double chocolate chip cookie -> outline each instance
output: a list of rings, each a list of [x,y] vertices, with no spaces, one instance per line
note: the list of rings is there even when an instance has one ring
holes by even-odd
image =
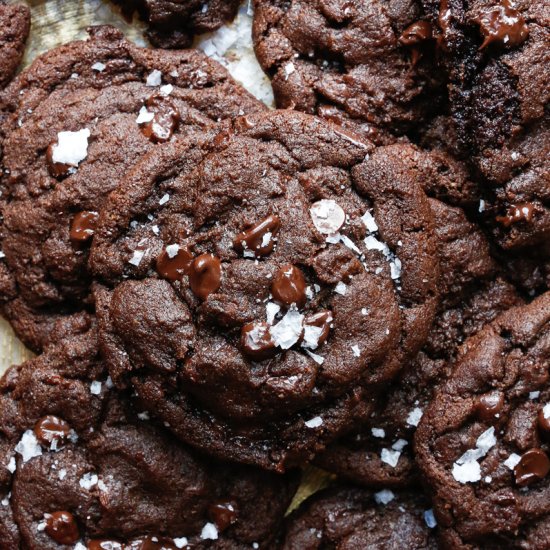
[[[360,431],[347,436],[316,457],[316,464],[349,480],[371,487],[381,488],[409,486],[420,482],[413,450],[413,435],[425,409],[431,401],[437,388],[445,381],[461,343],[494,319],[500,313],[522,302],[513,286],[499,276],[499,269],[489,253],[489,245],[482,232],[477,226],[467,220],[462,210],[431,199],[431,205],[434,215],[442,277],[440,283],[442,300],[426,344],[400,377],[387,390],[366,424]]]
[[[118,30],[111,27],[91,28],[89,39],[62,46],[41,56],[8,87],[1,98],[6,118],[2,126],[5,199],[0,286],[2,290],[3,312],[24,342],[35,351],[59,336],[89,326],[83,310],[92,310],[89,294],[90,277],[86,267],[91,240],[104,196],[116,187],[127,169],[149,151],[191,128],[208,128],[236,115],[264,110],[264,106],[233,81],[225,69],[198,51],[186,50],[174,52],[139,48],[124,39]]]
[[[286,2],[275,0],[256,0],[253,37],[256,54],[261,65],[271,78],[278,107],[292,108],[320,116],[351,128],[374,140],[387,141],[390,135],[415,130],[437,107],[442,83],[433,64],[432,24],[426,20],[419,2],[391,2],[364,0],[345,1],[341,0],[293,0]]]
[[[326,490],[318,493],[303,503],[301,507],[289,517],[282,544],[283,550],[320,550],[326,548],[337,548],[341,550],[373,549],[386,550],[402,549],[413,550],[436,550],[438,546],[435,536],[436,523],[430,505],[420,493],[394,493],[386,490],[376,493],[356,488],[339,487]]]
[[[454,120],[464,153],[469,157],[487,189],[484,215],[495,238],[506,249],[545,246],[546,258],[549,254],[547,243],[550,235],[550,136],[548,112],[550,89],[547,76],[550,69],[550,2],[538,2],[502,0],[447,0],[440,2],[425,0],[424,4],[437,26],[441,56],[450,78],[450,100]]]
[[[145,407],[165,421],[180,438],[215,455],[278,470],[309,460],[323,445],[369,413],[376,386],[392,379],[423,344],[437,308],[438,269],[431,209],[409,159],[412,150],[403,144],[397,156],[329,123],[291,110],[242,117],[212,140],[202,135],[163,146],[135,167],[120,188],[109,196],[96,230],[91,259],[92,272],[109,287],[98,293],[103,350],[115,384],[133,386]]]
[[[549,367],[550,363],[550,293],[546,293],[528,305],[516,307],[501,315],[464,344],[450,378],[424,413],[415,437],[418,463],[425,481],[434,499],[434,508],[445,548],[523,548],[542,549],[550,546],[548,527],[550,520],[550,463],[548,442],[550,411]]]
[[[126,394],[114,391],[104,366],[97,354],[97,339],[93,328],[89,333],[62,341],[39,357],[8,371],[0,384],[0,547],[7,549],[52,550],[71,548],[78,550],[122,549],[147,550],[268,548],[297,487],[296,476],[278,476],[251,468],[222,464],[197,456],[179,443],[160,426],[153,424],[146,413],[134,408]]]
[[[122,7],[123,13],[130,17],[136,11],[149,27],[147,35],[153,46],[164,48],[182,48],[190,46],[194,35],[215,30],[233,19],[240,3],[238,0],[113,0]]]
[[[0,4],[0,88],[6,86],[13,77],[23,57],[25,44],[30,30],[30,11],[27,6],[11,4],[1,1]]]

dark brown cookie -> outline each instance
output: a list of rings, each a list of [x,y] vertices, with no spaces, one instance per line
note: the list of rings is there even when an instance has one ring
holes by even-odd
[[[512,249],[541,245],[548,241],[550,233],[550,134],[547,108],[550,97],[550,87],[547,77],[550,67],[550,4],[547,0],[539,2],[500,0],[447,0],[440,2],[425,0],[424,4],[438,25],[441,56],[450,78],[450,101],[457,132],[464,154],[468,156],[485,184],[485,217],[494,236],[503,248]]]
[[[8,4],[2,0],[0,3],[0,88],[6,86],[13,77],[20,63],[24,53],[25,44],[30,30],[30,25],[31,21],[29,8],[24,5]]]
[[[48,550],[71,548],[95,550],[104,548],[151,549],[201,548],[235,549],[268,547],[297,487],[296,476],[278,476],[247,467],[228,465],[201,458],[181,445],[161,427],[153,424],[146,413],[135,410],[127,396],[114,391],[106,370],[97,355],[97,339],[93,329],[88,333],[62,342],[37,358],[9,370],[0,385],[0,453],[3,466],[0,476],[0,547]]]
[[[149,28],[147,35],[153,46],[164,48],[182,48],[191,46],[194,35],[215,30],[235,17],[240,1],[235,0],[113,0],[120,5],[125,15],[131,17],[135,11],[148,24]]]
[[[409,486],[418,482],[418,472],[414,461],[413,436],[424,410],[432,399],[437,387],[444,382],[461,343],[501,313],[521,302],[513,286],[498,276],[498,268],[489,253],[489,246],[480,229],[468,221],[461,210],[432,199],[441,270],[441,284],[442,303],[427,341],[422,350],[403,373],[384,394],[375,411],[361,431],[348,435],[316,458],[316,464],[351,481],[378,488]]]
[[[115,188],[127,169],[154,147],[191,128],[207,128],[239,114],[263,110],[264,106],[233,81],[225,69],[199,52],[188,50],[172,52],[139,48],[127,41],[112,27],[92,28],[90,40],[65,45],[41,56],[8,87],[3,96],[4,108],[8,115],[3,124],[4,141],[5,199],[2,252],[5,256],[1,273],[5,316],[13,322],[18,334],[29,347],[37,351],[60,334],[50,330],[54,319],[90,309],[89,278],[86,268],[89,247],[99,210],[105,195]],[[75,324],[68,318],[66,329]]]
[[[159,148],[131,172],[120,191],[112,193],[98,223],[91,259],[93,273],[115,290],[102,294],[100,312],[104,350],[115,382],[134,385],[145,405],[167,422],[179,437],[214,454],[279,470],[311,458],[312,454],[368,410],[375,386],[392,378],[424,342],[435,312],[438,271],[430,207],[422,190],[411,147],[401,145],[397,156],[316,118],[289,110],[238,118],[232,129],[209,141],[203,137]]]
[[[288,518],[282,546],[283,550],[319,550],[327,548],[337,548],[341,550],[373,549],[380,550],[436,550],[438,546],[434,534],[435,522],[429,501],[420,493],[395,493],[386,489],[377,493],[355,488],[340,487],[328,489],[318,493],[304,502],[299,509]]]
[[[518,548],[541,549],[549,547],[550,499],[550,464],[548,441],[550,410],[549,368],[550,364],[550,293],[546,293],[528,305],[510,309],[467,341],[462,348],[450,378],[424,413],[415,437],[417,460],[426,483],[434,499],[434,509],[440,528],[445,548]]]
[[[256,54],[261,65],[271,78],[278,106],[316,114],[362,133],[371,139],[385,141],[387,132],[398,134],[413,130],[438,107],[438,91],[442,84],[432,62],[433,45],[431,24],[425,20],[419,1],[391,2],[363,0],[343,1],[292,0],[288,2],[277,0],[256,0],[253,35]]]

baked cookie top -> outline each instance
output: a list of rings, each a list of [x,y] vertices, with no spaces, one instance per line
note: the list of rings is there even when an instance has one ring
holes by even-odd
[[[29,8],[25,5],[13,4],[8,4],[3,1],[0,4],[0,88],[6,86],[13,77],[23,57],[25,45],[30,29],[30,24],[31,20]]]

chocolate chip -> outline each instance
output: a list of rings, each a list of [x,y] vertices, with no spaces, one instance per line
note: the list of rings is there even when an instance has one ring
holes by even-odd
[[[211,254],[202,254],[192,262],[189,274],[189,278],[190,286],[195,295],[204,300],[212,293],[216,291],[219,287],[221,282],[221,263],[218,258]]]
[[[181,117],[175,103],[165,96],[161,95],[153,95],[146,102],[147,111],[155,115],[151,121],[141,124],[141,129],[143,134],[152,141],[156,143],[161,143],[169,141],[179,124]]]
[[[48,171],[50,175],[56,178],[61,178],[66,176],[70,174],[73,167],[67,164],[56,162],[53,159],[53,150],[57,143],[53,143],[48,146],[46,153],[46,160]]]
[[[271,288],[271,292],[275,301],[288,306],[295,304],[299,307],[303,307],[306,302],[306,284],[304,276],[301,270],[297,267],[291,264],[287,264],[279,268],[273,280]]]
[[[524,42],[528,37],[529,31],[524,19],[520,12],[513,8],[508,0],[502,0],[499,5],[483,10],[481,14],[476,21],[480,27],[480,31],[485,39],[479,49],[483,49],[492,43],[496,43],[507,46],[517,46]]]
[[[254,257],[263,257],[269,255],[272,251],[274,247],[274,238],[278,233],[280,226],[280,219],[275,215],[271,215],[263,220],[253,225],[246,230],[240,233],[235,237],[233,245],[237,251],[243,253],[247,256],[249,254]]]
[[[529,222],[532,220],[535,207],[533,203],[519,203],[517,204],[512,204],[509,208],[507,214],[504,216],[497,216],[496,221],[503,224],[506,228],[513,224],[521,221],[525,221]]]
[[[309,315],[305,317],[304,326],[314,326],[318,328],[323,329],[318,339],[317,345],[319,346],[326,341],[329,335],[330,331],[330,325],[333,319],[332,312],[328,310],[323,310],[313,314]]]
[[[64,442],[68,438],[70,431],[70,427],[68,423],[59,417],[52,415],[47,415],[38,420],[34,427],[34,433],[39,442],[46,447],[50,447],[51,443],[55,440],[59,442]]]
[[[80,538],[79,530],[75,518],[70,512],[64,511],[58,511],[47,515],[46,522],[45,531],[53,540],[59,544],[66,544],[66,545],[75,543]]]
[[[210,519],[216,526],[220,532],[225,531],[228,527],[236,522],[238,516],[236,504],[233,502],[216,502],[208,506],[208,515]]]
[[[123,546],[120,542],[112,540],[106,539],[96,539],[90,540],[87,544],[87,550],[123,550]]]
[[[550,433],[550,418],[547,418],[544,413],[544,409],[542,407],[539,411],[538,416],[538,423],[539,429],[547,435],[549,435]]]
[[[93,235],[100,215],[94,211],[83,211],[76,214],[71,223],[70,230],[70,240],[75,243],[82,243],[90,240]]]
[[[539,448],[534,448],[525,452],[521,457],[519,463],[515,466],[514,471],[515,478],[517,485],[522,486],[528,485],[534,482],[544,479],[550,470],[550,460],[544,451]]]
[[[277,354],[277,347],[270,334],[270,325],[264,322],[252,322],[243,326],[241,332],[241,346],[243,353],[253,360],[262,360],[270,358]]]
[[[174,250],[170,249],[163,250],[157,259],[156,265],[156,269],[160,276],[171,281],[177,281],[182,279],[183,275],[188,274],[190,271],[193,260],[193,257],[187,248],[179,247]]]
[[[422,42],[432,38],[433,34],[431,24],[426,21],[418,21],[408,26],[403,32],[399,38],[400,43],[406,46],[415,46]]]
[[[504,405],[504,395],[500,392],[494,391],[476,397],[474,407],[478,417],[483,421],[489,423],[494,422],[495,416],[501,412]]]

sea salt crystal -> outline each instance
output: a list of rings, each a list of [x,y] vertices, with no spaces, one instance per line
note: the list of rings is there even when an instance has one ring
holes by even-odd
[[[323,329],[324,328],[306,324],[304,327],[302,346],[303,347],[311,349],[316,349],[319,344],[319,340],[323,332]]]
[[[176,548],[181,549],[188,545],[188,539],[185,537],[182,537],[178,538],[174,538],[173,541]]]
[[[102,72],[105,70],[106,66],[104,63],[100,62],[96,62],[91,66],[92,70],[94,70],[98,72]]]
[[[288,349],[298,342],[302,333],[302,331],[304,316],[295,309],[291,308],[278,323],[270,328],[270,334],[275,344],[283,349]]]
[[[409,414],[407,418],[407,424],[413,426],[417,427],[423,415],[423,411],[419,407],[415,407]]]
[[[58,163],[76,167],[87,157],[88,149],[88,139],[91,134],[89,129],[86,128],[75,132],[69,131],[58,132],[58,142],[53,146],[52,153],[52,159],[54,163]]]
[[[515,453],[513,453],[504,461],[504,465],[510,469],[511,470],[513,470],[518,463],[520,462],[521,458],[521,456]]]
[[[479,202],[479,206],[478,209],[479,213],[481,213],[485,211],[486,205],[485,200],[481,199]]]
[[[99,381],[93,381],[90,385],[90,390],[91,394],[95,395],[99,395],[101,393],[102,383]]]
[[[459,464],[455,463],[453,466],[452,474],[455,480],[463,484],[471,482],[478,482],[481,478],[481,467],[477,461],[470,461],[463,464]]]
[[[281,309],[279,305],[273,302],[268,302],[266,305],[266,315],[267,323],[271,325],[272,325],[274,321],[276,316],[280,311]]]
[[[340,281],[341,282],[338,282],[334,289],[335,292],[341,295],[346,295],[347,289],[347,285],[344,283]]]
[[[93,487],[98,484],[98,478],[97,474],[93,473],[85,473],[79,481],[79,485],[83,488],[87,490],[89,490]]]
[[[391,490],[385,489],[374,494],[374,498],[377,504],[387,505],[390,502],[395,499],[395,495]]]
[[[529,399],[533,400],[538,399],[540,395],[540,391],[533,391],[529,393]]]
[[[66,469],[62,469],[58,472],[58,476],[59,480],[63,480],[66,476],[67,472]]]
[[[314,225],[319,232],[323,234],[330,235],[336,233],[343,225],[345,221],[345,212],[334,200],[328,199],[323,199],[316,202],[310,207],[310,214]]]
[[[434,515],[433,509],[429,509],[429,510],[424,511],[424,520],[428,528],[432,529],[436,527],[437,525],[437,521]]]
[[[170,197],[168,193],[165,193],[159,200],[159,205],[163,205],[168,202]]]
[[[177,244],[170,244],[172,245],[167,245],[165,249],[168,256],[171,259],[177,256],[179,249],[180,251],[180,246]]]
[[[42,455],[42,449],[33,431],[31,430],[26,430],[23,435],[21,439],[15,447],[15,451],[21,455],[24,463],[33,458]]]
[[[390,275],[393,280],[399,279],[401,277],[402,269],[402,264],[399,258],[395,257],[390,263]]]
[[[368,235],[364,240],[366,246],[368,250],[376,250],[381,251],[384,255],[389,254],[389,247],[384,243],[380,241],[372,235]]]
[[[167,84],[165,85],[160,87],[160,91],[161,95],[165,96],[165,97],[171,94],[173,90],[173,85],[169,84]]]
[[[361,218],[361,219],[369,232],[374,232],[378,231],[378,227],[374,218],[371,213],[367,211]]]
[[[133,251],[133,255],[128,262],[136,267],[139,266],[144,256],[146,251],[144,250],[138,250],[140,249]]]
[[[360,357],[361,353],[360,349],[358,345],[353,345],[351,348],[354,356],[356,357]]]
[[[288,78],[291,74],[295,72],[295,67],[293,63],[291,62],[290,62],[286,64],[284,68],[285,74],[285,79],[289,79]]]
[[[218,539],[218,531],[216,526],[212,523],[206,523],[203,528],[200,535],[201,539],[216,540]]]
[[[323,419],[319,416],[317,416],[305,422],[306,427],[311,428],[315,428],[320,427],[323,423]]]
[[[138,124],[142,124],[150,122],[154,119],[154,113],[148,111],[146,107],[142,106],[136,119],[136,123]]]
[[[15,457],[12,456],[9,461],[6,467],[10,473],[14,473],[16,470],[16,462]]]
[[[385,430],[380,428],[373,428],[372,427],[371,432],[374,437],[380,438],[384,438],[385,436]]]
[[[324,359],[323,357],[319,355],[314,353],[307,349],[305,349],[305,351],[317,364],[321,365],[324,363]]]
[[[83,544],[81,542],[77,542],[77,544],[75,545],[73,550],[87,550],[87,547]]]
[[[476,482],[481,480],[481,467],[477,460],[484,457],[488,452],[496,443],[495,431],[494,427],[490,427],[477,438],[476,443],[476,448],[468,450],[454,463],[452,473],[453,477],[461,483]]]
[[[386,463],[391,466],[395,468],[398,462],[401,455],[401,451],[391,449],[383,448],[381,452],[381,458],[382,462]]]
[[[162,82],[162,74],[160,70],[155,69],[148,75],[146,81],[146,85],[151,87],[160,86]]]

